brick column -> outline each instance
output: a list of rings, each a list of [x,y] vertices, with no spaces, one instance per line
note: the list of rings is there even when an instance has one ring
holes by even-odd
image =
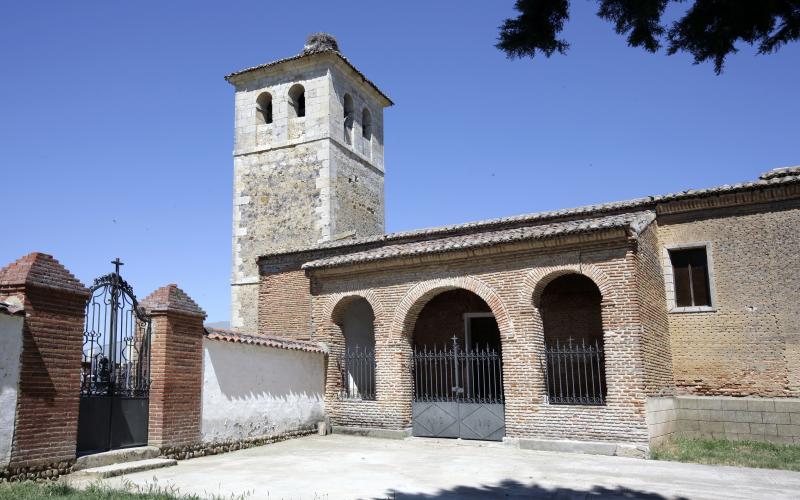
[[[141,305],[153,319],[151,361],[151,379],[148,440],[150,445],[166,448],[171,448],[195,444],[200,441],[203,340],[203,324],[206,314],[189,296],[173,283],[158,289],[143,300]]]
[[[31,253],[0,270],[0,300],[13,298],[23,304],[25,315],[23,326],[22,350],[14,436],[9,467],[13,468],[46,466],[61,463],[57,468],[64,468],[76,457],[76,450],[85,305],[89,295],[89,290],[53,257],[42,253]]]

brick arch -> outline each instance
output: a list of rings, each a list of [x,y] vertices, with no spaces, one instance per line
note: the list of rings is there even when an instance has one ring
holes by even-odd
[[[378,296],[371,290],[361,290],[363,291],[338,293],[333,295],[328,299],[323,308],[323,318],[338,326],[342,320],[342,315],[347,306],[354,301],[358,299],[363,299],[367,301],[372,309],[376,324],[379,318],[383,318],[384,308]]]
[[[524,279],[521,288],[519,300],[524,308],[534,307],[538,309],[542,293],[548,284],[557,278],[569,274],[578,274],[586,276],[593,281],[600,291],[603,305],[608,305],[614,303],[616,298],[616,291],[606,273],[593,264],[569,264],[565,265],[542,267],[529,272]]]
[[[395,309],[391,329],[391,335],[396,338],[406,338],[410,340],[411,333],[418,317],[425,305],[435,296],[446,291],[460,289],[471,291],[485,301],[494,315],[501,335],[501,339],[513,336],[513,324],[505,305],[497,293],[485,283],[475,278],[469,277],[452,278],[432,280],[420,282],[407,292]]]

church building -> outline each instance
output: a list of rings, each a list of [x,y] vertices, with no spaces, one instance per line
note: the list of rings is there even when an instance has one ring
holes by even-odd
[[[782,403],[799,404],[800,386],[800,167],[774,168],[747,182],[602,204],[388,234],[384,230],[384,109],[394,103],[341,53],[333,36],[314,34],[299,55],[239,71],[225,77],[235,88],[235,120],[231,335],[276,336],[318,343],[326,348],[325,410],[335,431],[399,437],[410,435],[534,443],[577,441],[612,446],[615,454],[636,454],[643,446],[678,432],[782,442],[798,439],[781,419]]]

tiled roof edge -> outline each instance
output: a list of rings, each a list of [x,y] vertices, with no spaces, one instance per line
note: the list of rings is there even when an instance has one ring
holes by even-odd
[[[204,327],[204,333],[207,339],[214,340],[225,341],[291,350],[299,350],[309,352],[327,353],[327,349],[323,345],[316,343],[280,337],[244,333],[236,331],[218,328]]]
[[[359,70],[343,55],[339,52],[334,50],[320,50],[308,53],[303,53],[271,62],[243,69],[229,74],[224,77],[229,83],[233,83],[233,79],[238,76],[254,71],[279,65],[284,63],[301,59],[307,57],[312,57],[319,54],[324,54],[328,53],[336,55],[366,83],[370,86],[382,97],[387,101],[390,107],[395,103],[373,82],[369,79]]]
[[[479,233],[483,238],[476,235],[457,235],[450,238],[468,240],[472,237],[475,241],[455,241],[448,247],[448,238],[430,240],[430,248],[411,248],[424,242],[399,243],[394,245],[313,260],[305,263],[300,267],[305,270],[329,268],[345,265],[366,263],[420,255],[439,254],[527,241],[547,240],[552,238],[606,231],[617,229],[625,229],[631,237],[636,237],[654,221],[657,215],[652,211],[629,214],[603,217],[594,219],[586,219],[579,222],[572,221],[557,223],[547,226],[536,226],[530,229],[541,229],[540,231],[529,234],[520,233],[520,229],[502,229],[494,231]],[[403,250],[404,245],[409,249]]]
[[[471,229],[491,229],[498,226],[530,222],[537,222],[564,217],[599,214],[621,210],[642,209],[653,209],[656,204],[700,197],[760,189],[787,184],[800,183],[800,170],[796,175],[792,173],[744,183],[729,184],[713,187],[638,198],[600,204],[587,205],[578,207],[481,220],[452,225],[441,226],[369,236],[355,239],[333,241],[310,247],[301,247],[267,254],[263,256],[278,256],[318,250],[334,249],[373,243],[389,242],[418,237],[433,236],[445,236],[451,233]]]

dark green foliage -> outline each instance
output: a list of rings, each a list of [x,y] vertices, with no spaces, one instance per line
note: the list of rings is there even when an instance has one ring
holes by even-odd
[[[655,52],[660,48],[665,36],[669,43],[666,53],[689,52],[697,63],[713,61],[716,73],[720,74],[727,56],[738,51],[736,44],[742,42],[757,46],[760,54],[772,53],[787,43],[800,39],[800,0],[695,0],[681,18],[671,24],[668,30],[660,21],[669,2],[684,3],[679,0],[597,0],[599,5],[598,16],[613,23],[617,34],[627,34],[628,45]],[[514,7],[520,14],[515,18],[506,20],[500,28],[498,47],[510,57],[533,57],[539,50],[548,57],[557,52],[564,54],[570,45],[558,37],[569,17],[569,0],[517,0]]]
[[[501,28],[501,35],[497,47],[506,52],[511,57],[535,56],[537,50],[542,51],[548,57],[557,51],[563,54],[570,45],[563,40],[556,39],[556,35],[562,31],[564,23],[569,17],[568,12],[569,0],[516,0],[515,8],[521,13],[517,18],[505,20]]]

